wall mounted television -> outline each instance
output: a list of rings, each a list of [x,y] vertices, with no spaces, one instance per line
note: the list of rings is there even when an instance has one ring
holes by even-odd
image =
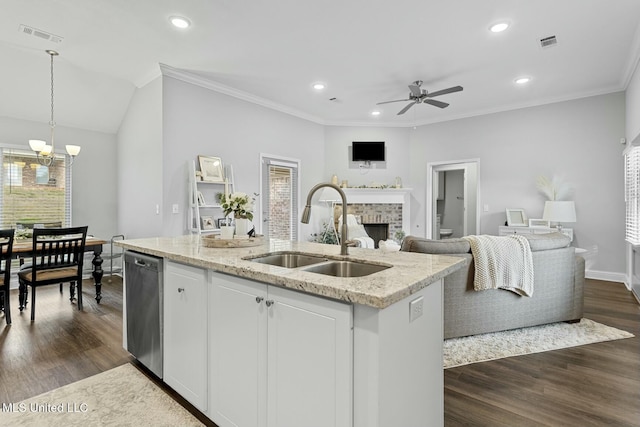
[[[352,141],[352,161],[356,162],[359,161],[385,161],[385,141]]]

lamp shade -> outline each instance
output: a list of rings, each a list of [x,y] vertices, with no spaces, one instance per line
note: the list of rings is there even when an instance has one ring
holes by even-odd
[[[553,222],[569,223],[576,222],[576,218],[575,205],[573,201],[546,201],[543,214],[543,219]]]
[[[67,145],[65,146],[67,153],[71,156],[77,156],[79,153],[81,149],[81,147],[77,145]]]
[[[29,144],[31,149],[36,152],[40,152],[45,147],[46,143],[45,141],[39,140],[29,140]]]

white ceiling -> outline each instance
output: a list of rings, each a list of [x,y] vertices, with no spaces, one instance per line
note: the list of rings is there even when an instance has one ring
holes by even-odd
[[[160,63],[204,77],[240,95],[322,124],[409,126],[624,90],[640,54],[640,0],[325,0],[313,2],[301,0],[2,0],[0,18],[0,115],[44,122],[49,121],[49,57],[43,50],[54,49],[61,53],[55,60],[56,120],[58,124],[113,133],[117,132],[134,90],[160,75]],[[446,110],[424,104],[415,106],[402,116],[395,115],[406,103],[376,106],[376,102],[408,98],[408,84],[419,79],[430,92],[461,84],[465,90],[436,98],[451,104]],[[19,32],[20,23],[63,37],[59,44]],[[176,30],[167,20],[173,14],[185,15],[194,23],[189,30]],[[506,19],[512,24],[508,30],[497,35],[487,30],[491,23]],[[538,39],[555,35],[558,45],[542,50]],[[513,80],[523,74],[532,77],[530,85],[516,86]],[[326,82],[328,88],[319,94],[310,87],[316,81]],[[375,118],[369,114],[377,108],[382,114]]]

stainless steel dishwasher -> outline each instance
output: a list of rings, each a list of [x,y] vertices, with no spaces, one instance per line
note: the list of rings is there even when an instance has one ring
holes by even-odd
[[[156,375],[162,379],[163,371],[163,263],[161,258],[151,256],[127,250],[124,255],[125,269],[126,303],[127,323],[126,327],[127,335],[127,350]]]

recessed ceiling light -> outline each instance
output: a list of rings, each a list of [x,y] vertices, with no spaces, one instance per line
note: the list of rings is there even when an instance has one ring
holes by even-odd
[[[189,27],[190,27],[191,23],[187,18],[179,16],[173,16],[169,18],[169,21],[176,27],[181,29],[185,29]]]
[[[520,77],[515,80],[516,85],[517,84],[522,85],[530,82],[531,80],[531,78],[529,77]]]
[[[313,89],[320,91],[320,90],[324,90],[326,87],[325,83],[317,82],[312,85]]]
[[[491,32],[498,33],[504,31],[509,27],[509,23],[505,22],[501,22],[491,25],[490,28],[489,28]]]
[[[378,116],[382,113],[379,111],[372,111],[371,114],[373,116]]]

